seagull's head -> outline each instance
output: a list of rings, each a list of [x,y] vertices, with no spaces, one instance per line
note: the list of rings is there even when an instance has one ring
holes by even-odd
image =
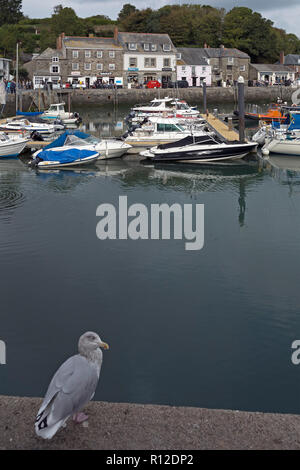
[[[85,356],[85,353],[90,352],[99,348],[108,349],[109,349],[109,345],[101,340],[101,339],[97,333],[91,332],[85,332],[79,339],[78,347],[80,354],[84,354]]]

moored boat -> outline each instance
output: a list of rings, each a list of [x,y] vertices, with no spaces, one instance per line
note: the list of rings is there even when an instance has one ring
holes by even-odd
[[[179,141],[167,144],[160,145],[149,150],[140,153],[141,155],[154,161],[173,162],[202,163],[230,160],[234,160],[242,158],[256,149],[257,143],[253,142],[249,143],[242,143],[238,141],[234,141],[230,142],[223,140],[217,136],[209,135],[204,136],[188,136]]]
[[[14,136],[9,136],[2,132],[0,132],[0,158],[2,158],[17,157],[24,149],[29,138],[13,135]]]
[[[73,148],[66,148],[58,149],[54,148],[40,151],[30,163],[29,161],[29,166],[41,169],[48,169],[69,167],[86,165],[94,163],[98,157],[98,153],[93,150]]]

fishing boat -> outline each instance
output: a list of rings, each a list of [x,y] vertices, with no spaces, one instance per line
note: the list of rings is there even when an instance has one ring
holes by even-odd
[[[128,150],[128,153],[138,153],[145,149],[158,145],[177,141],[189,135],[205,135],[209,132],[205,125],[205,120],[202,124],[195,127],[191,124],[183,124],[176,118],[149,117],[147,121],[140,127],[136,126],[134,130],[126,132],[122,137],[124,138],[126,143],[130,144],[132,148]]]
[[[94,150],[73,148],[56,148],[44,150],[40,151],[30,163],[29,161],[29,166],[36,168],[47,170],[49,169],[70,167],[88,165],[94,163],[98,158],[99,153]]]
[[[15,135],[8,136],[8,135],[3,132],[0,132],[0,158],[13,157],[17,157],[24,149],[28,140],[28,138],[23,137]]]
[[[44,150],[55,149],[58,151],[67,149],[73,149],[75,148],[92,150],[98,152],[98,159],[100,160],[118,158],[123,156],[131,147],[130,145],[123,141],[118,139],[99,139],[95,136],[78,131],[71,131],[69,130],[60,135],[57,139],[53,141],[44,148]],[[38,156],[41,151],[41,149],[33,154],[34,156]]]
[[[74,113],[68,112],[65,111],[65,104],[66,103],[62,102],[61,103],[53,104],[50,105],[49,109],[42,113],[40,117],[43,119],[48,119],[52,120],[59,119],[65,124],[75,124],[80,123],[81,119],[78,113]]]
[[[242,143],[238,141],[234,141],[230,142],[213,135],[202,136],[188,136],[176,142],[159,145],[139,154],[142,156],[153,161],[170,162],[203,163],[215,162],[227,160],[234,160],[242,158],[248,154],[248,153],[256,150],[257,144],[253,142],[249,143]]]

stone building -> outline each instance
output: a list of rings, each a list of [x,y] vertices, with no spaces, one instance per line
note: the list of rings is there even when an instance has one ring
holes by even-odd
[[[81,37],[73,37],[67,36],[63,33],[57,38],[57,49],[48,48],[32,60],[30,64],[23,64],[28,70],[32,69],[34,88],[42,87],[44,82],[52,82],[54,88],[58,85],[70,83],[74,86],[83,88],[92,86],[96,81],[106,83],[121,85],[123,84],[123,47],[117,44],[117,38]]]
[[[300,76],[300,55],[298,54],[288,54],[284,57],[284,52],[281,52],[280,57],[280,64],[287,66],[288,66],[293,70],[295,74],[295,78],[298,79]]]
[[[196,48],[177,48],[177,80],[186,80],[190,86],[202,86],[205,79],[207,85],[211,86],[212,79],[211,66],[209,63],[207,58],[203,57],[202,53],[202,49]]]
[[[206,47],[197,49],[202,57],[207,58],[212,70],[212,85],[222,84],[220,83],[229,81],[231,84],[237,81],[239,76],[243,76],[244,79],[248,81],[250,59],[249,55],[235,48],[226,48],[223,45],[219,48],[214,48]]]
[[[143,84],[151,80],[157,80],[161,82],[173,81],[176,80],[176,50],[168,34],[137,33],[119,32],[117,34],[119,44],[123,47],[124,61],[124,70],[123,68],[125,86],[127,83],[134,84]]]
[[[289,80],[293,82],[295,78],[295,72],[288,66],[280,64],[250,64],[249,80],[253,80],[267,83],[270,85],[277,83],[283,83]]]

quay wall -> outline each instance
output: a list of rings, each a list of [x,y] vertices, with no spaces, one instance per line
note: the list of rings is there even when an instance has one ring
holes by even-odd
[[[89,416],[88,424],[76,424],[69,419],[66,427],[62,429],[49,441],[36,437],[34,430],[34,420],[42,400],[38,398],[26,398],[7,396],[0,396],[0,450],[14,449],[89,449],[112,450],[167,450],[228,449],[232,450],[255,449],[266,450],[289,449],[293,450],[300,449],[300,415],[205,409],[201,408],[98,402],[90,402],[84,410]]]
[[[178,96],[182,99],[186,100],[190,103],[197,103],[201,104],[203,101],[203,89],[198,87],[189,87],[177,90],[171,89],[120,89],[114,90],[94,89],[82,90],[78,89],[72,90],[65,90],[48,92],[44,90],[40,92],[40,98],[37,90],[26,90],[22,91],[22,106],[24,111],[28,110],[32,102],[40,103],[42,109],[52,103],[63,101],[67,104],[70,95],[72,107],[77,106],[92,106],[122,104],[132,105],[136,103],[148,102],[156,97],[163,97],[167,96],[174,97]],[[284,101],[290,101],[295,88],[291,87],[251,87],[245,86],[245,101],[251,103],[270,103],[276,101],[279,96]],[[236,100],[236,90],[232,87],[225,88],[219,87],[207,87],[207,102],[208,106],[229,103],[235,104]],[[11,94],[7,96],[6,110],[15,110],[15,95]]]

